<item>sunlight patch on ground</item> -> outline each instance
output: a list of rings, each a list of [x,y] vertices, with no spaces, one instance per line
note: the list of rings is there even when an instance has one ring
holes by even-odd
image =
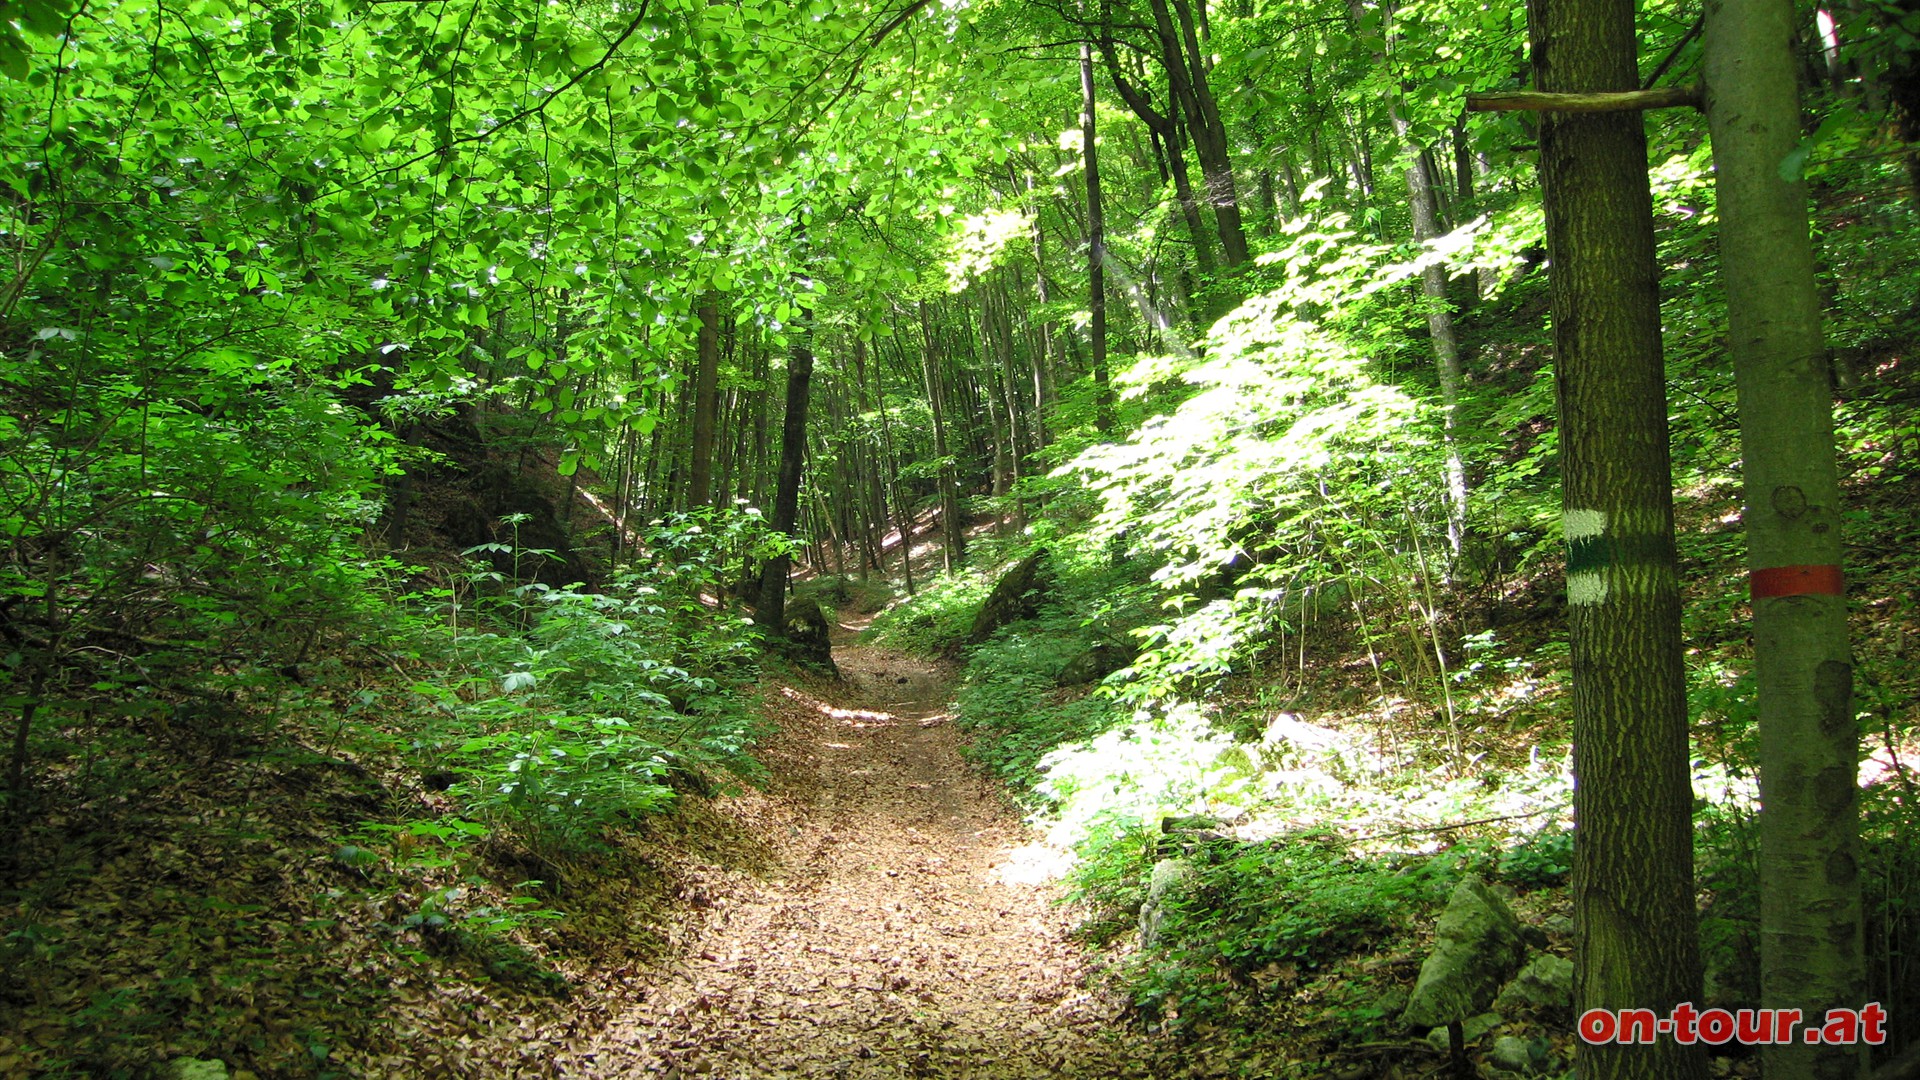
[[[1009,885],[1034,886],[1063,878],[1074,862],[1071,852],[1048,844],[1032,843],[1013,848],[1005,861],[995,866],[989,874],[993,880]]]

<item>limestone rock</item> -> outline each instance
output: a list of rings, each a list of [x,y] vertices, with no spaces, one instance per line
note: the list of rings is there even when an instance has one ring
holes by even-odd
[[[1457,886],[1437,923],[1435,951],[1424,961],[1402,1021],[1409,1027],[1434,1027],[1459,1022],[1488,1008],[1508,976],[1525,960],[1526,952],[1518,921],[1506,904],[1480,878],[1468,877]]]
[[[164,1074],[167,1080],[229,1080],[229,1072],[226,1064],[218,1060],[205,1060],[187,1057],[175,1059],[168,1064]]]
[[[1047,548],[1036,549],[1000,579],[978,612],[966,641],[966,645],[979,645],[1004,625],[1035,616],[1051,588],[1052,580]]]
[[[1506,1019],[1498,1013],[1488,1012],[1465,1018],[1462,1023],[1463,1033],[1463,1045],[1470,1046],[1488,1033],[1504,1024]],[[1450,1053],[1450,1036],[1446,1026],[1438,1026],[1428,1033],[1425,1041],[1443,1055]]]
[[[1496,1039],[1488,1054],[1488,1061],[1497,1067],[1524,1076],[1535,1075],[1546,1071],[1549,1065],[1549,1050],[1545,1041],[1524,1039],[1514,1036],[1502,1036]]]
[[[1188,860],[1181,858],[1165,858],[1156,862],[1150,874],[1148,892],[1139,914],[1142,951],[1149,949],[1156,943],[1160,928],[1164,920],[1169,894],[1182,888],[1196,876],[1193,864]]]
[[[1135,657],[1134,652],[1124,644],[1107,639],[1093,644],[1067,662],[1055,679],[1057,685],[1063,687],[1082,685],[1098,681],[1132,663]]]
[[[1501,992],[1494,1006],[1501,1011],[1532,1009],[1572,1009],[1573,963],[1565,958],[1552,955],[1541,955],[1530,962]]]
[[[783,649],[790,658],[797,662],[837,676],[838,671],[831,654],[831,626],[818,602],[810,597],[794,597],[789,600],[785,613],[785,633]]]

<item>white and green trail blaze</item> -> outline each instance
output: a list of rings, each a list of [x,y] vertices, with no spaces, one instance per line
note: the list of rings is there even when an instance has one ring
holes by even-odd
[[[1621,594],[1646,595],[1673,581],[1671,544],[1657,529],[1638,527],[1634,513],[1610,515],[1600,510],[1574,509],[1563,512],[1563,526],[1567,547],[1568,600],[1572,605],[1597,605]]]
[[[1604,602],[1608,592],[1606,569],[1613,561],[1610,539],[1606,536],[1607,515],[1602,511],[1587,509],[1568,509],[1563,514],[1563,525],[1567,548],[1567,575],[1569,603],[1576,605],[1596,605]]]

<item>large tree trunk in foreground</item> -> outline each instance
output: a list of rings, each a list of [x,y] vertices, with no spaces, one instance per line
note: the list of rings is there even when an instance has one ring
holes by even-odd
[[[1643,121],[1639,114],[1547,114],[1541,128],[1540,166],[1545,202],[1560,421],[1572,660],[1576,841],[1573,870],[1575,1009],[1651,1009],[1660,1014],[1699,998],[1701,983],[1693,890],[1690,768],[1657,273]],[[1551,92],[1627,90],[1637,87],[1633,0],[1529,0],[1533,68],[1538,90]],[[1680,1045],[1669,1036],[1649,1044],[1580,1046],[1576,1063],[1583,1080],[1704,1080],[1704,1045]]]
[[[1801,141],[1800,112],[1793,54],[1794,12],[1789,0],[1718,0],[1708,5],[1705,35],[1707,94],[1720,213],[1721,275],[1726,291],[1740,421],[1759,715],[1762,1006],[1799,1009],[1813,1022],[1835,1007],[1856,1007],[1867,1001],[1858,859],[1858,734],[1851,701],[1852,668],[1840,567],[1841,543],[1829,368],[1826,362],[1805,187],[1781,177],[1781,164]],[[1765,1076],[1842,1080],[1864,1076],[1869,1059],[1866,1045],[1809,1045],[1798,1039],[1761,1048]]]

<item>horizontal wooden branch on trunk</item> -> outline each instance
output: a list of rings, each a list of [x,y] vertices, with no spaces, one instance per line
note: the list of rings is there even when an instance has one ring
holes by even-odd
[[[1497,92],[1467,94],[1466,109],[1476,112],[1524,111],[1533,112],[1594,113],[1637,111],[1660,108],[1686,107],[1699,108],[1702,103],[1702,92],[1699,84],[1630,91],[1580,93],[1555,93],[1532,91]]]

